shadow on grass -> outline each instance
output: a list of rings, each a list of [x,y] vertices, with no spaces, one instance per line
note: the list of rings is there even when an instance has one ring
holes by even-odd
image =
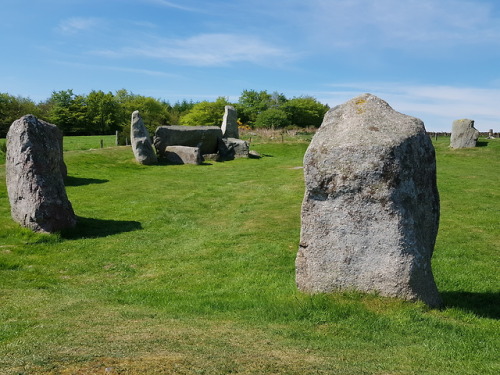
[[[488,143],[490,142],[486,141],[477,141],[476,143],[476,147],[484,147],[488,146]]]
[[[444,301],[446,307],[450,307],[457,308],[469,311],[479,316],[498,320],[500,317],[500,293],[483,293],[461,292],[440,292],[441,295]]]
[[[81,186],[93,184],[100,184],[108,182],[109,180],[104,179],[84,178],[79,177],[67,176],[64,180],[65,186]]]
[[[108,220],[97,219],[93,218],[77,217],[77,224],[75,228],[65,230],[61,233],[61,237],[65,239],[95,238],[104,237],[111,235],[143,229],[141,223],[136,221]]]

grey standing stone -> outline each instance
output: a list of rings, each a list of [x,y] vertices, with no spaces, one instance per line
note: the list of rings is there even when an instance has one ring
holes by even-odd
[[[203,162],[203,158],[198,147],[178,146],[167,146],[165,150],[165,158],[169,163],[174,164],[195,164],[199,165]]]
[[[148,132],[140,115],[139,111],[135,111],[132,113],[131,126],[131,143],[133,151],[135,158],[140,164],[149,165],[157,163],[157,157],[154,151],[150,136]]]
[[[222,132],[220,128],[216,126],[186,126],[173,125],[169,126],[161,126],[156,129],[154,140],[154,145],[160,158],[165,157],[165,148],[168,146],[173,146],[177,145],[182,146],[199,147],[202,155],[217,153],[218,149],[218,139],[222,137]]]
[[[37,232],[53,233],[76,225],[76,218],[71,204],[67,197],[63,179],[66,172],[66,167],[63,162],[62,139],[62,134],[56,126],[38,119],[32,115],[26,115],[13,122],[7,135],[6,172],[6,180],[12,218],[21,225]]]
[[[459,120],[455,120],[452,125],[452,131],[450,141],[450,147],[455,148],[467,148],[476,147],[476,144],[479,137],[479,131],[474,128],[474,121],[469,119],[461,119]]]
[[[364,94],[328,111],[321,126],[315,135],[304,157],[304,170],[306,189],[302,207],[300,245],[296,260],[296,281],[300,290],[313,293],[341,290],[355,290],[410,300],[421,300],[432,307],[442,304],[433,276],[431,262],[439,223],[439,199],[436,182],[435,152],[421,120],[396,112],[384,101],[370,94]]]
[[[239,133],[237,119],[238,121],[237,113],[236,109],[232,106],[225,106],[225,111],[221,128],[224,138],[239,138]]]

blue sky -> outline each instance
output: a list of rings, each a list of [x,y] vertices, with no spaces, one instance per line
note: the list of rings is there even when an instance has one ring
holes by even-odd
[[[383,98],[396,110],[422,119],[428,131],[451,131],[452,120],[471,117],[480,131],[492,128],[500,132],[500,0],[205,0],[0,0],[0,46],[0,91],[31,98],[36,101],[47,99],[53,91],[71,89],[78,94],[87,94],[92,90],[115,91],[124,88],[134,93],[175,102],[183,99],[212,100],[221,95],[235,102],[244,89],[276,91],[289,97],[310,95],[322,102],[334,106],[362,93],[369,92]]]

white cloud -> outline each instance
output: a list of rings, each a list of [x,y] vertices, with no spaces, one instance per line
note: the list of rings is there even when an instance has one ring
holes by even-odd
[[[100,19],[96,18],[91,18],[74,17],[63,20],[59,23],[57,30],[64,34],[74,34],[95,28],[101,23]]]
[[[500,44],[500,20],[493,12],[491,4],[467,0],[351,0],[309,0],[307,9],[301,9],[302,17],[294,15],[310,38],[327,45],[339,47],[366,45],[373,47],[394,47],[411,49],[420,46],[426,46],[430,43],[435,46],[473,44]]]
[[[200,11],[199,9],[185,6],[186,5],[180,5],[175,2],[164,0],[144,0],[147,2],[154,4],[160,5],[160,6],[172,8],[190,12],[196,12]]]
[[[450,131],[452,122],[457,119],[468,118],[475,120],[476,128],[482,131],[486,131],[491,128],[499,130],[500,126],[500,88],[453,87],[453,86],[399,84],[395,83],[366,83],[331,84],[332,91],[315,93],[319,100],[333,106],[340,104],[365,92],[369,92],[388,102],[397,111],[422,119],[429,131]]]
[[[148,45],[143,43],[140,48],[127,47],[117,50],[106,50],[94,51],[95,54],[109,57],[138,56],[195,66],[226,66],[233,63],[248,62],[255,64],[270,65],[280,65],[285,61],[292,58],[292,54],[285,50],[271,45],[253,36],[218,33],[212,34],[201,34],[185,39],[158,39]]]

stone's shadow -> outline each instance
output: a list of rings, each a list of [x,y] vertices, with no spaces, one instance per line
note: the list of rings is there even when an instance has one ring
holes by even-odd
[[[489,292],[483,293],[479,293],[455,291],[453,292],[440,292],[446,307],[451,307],[458,308],[472,312],[478,316],[486,318],[496,319],[496,320],[500,319],[500,293]]]
[[[95,238],[104,237],[111,235],[143,229],[141,223],[136,221],[110,220],[105,220],[92,218],[88,218],[77,216],[77,224],[75,228],[65,230],[61,232],[61,237],[65,239]]]
[[[71,176],[67,176],[64,180],[65,186],[81,186],[93,184],[100,184],[105,183],[110,181],[105,179],[84,178]]]
[[[476,147],[484,147],[488,146],[488,143],[490,142],[486,141],[477,141],[476,143]]]

